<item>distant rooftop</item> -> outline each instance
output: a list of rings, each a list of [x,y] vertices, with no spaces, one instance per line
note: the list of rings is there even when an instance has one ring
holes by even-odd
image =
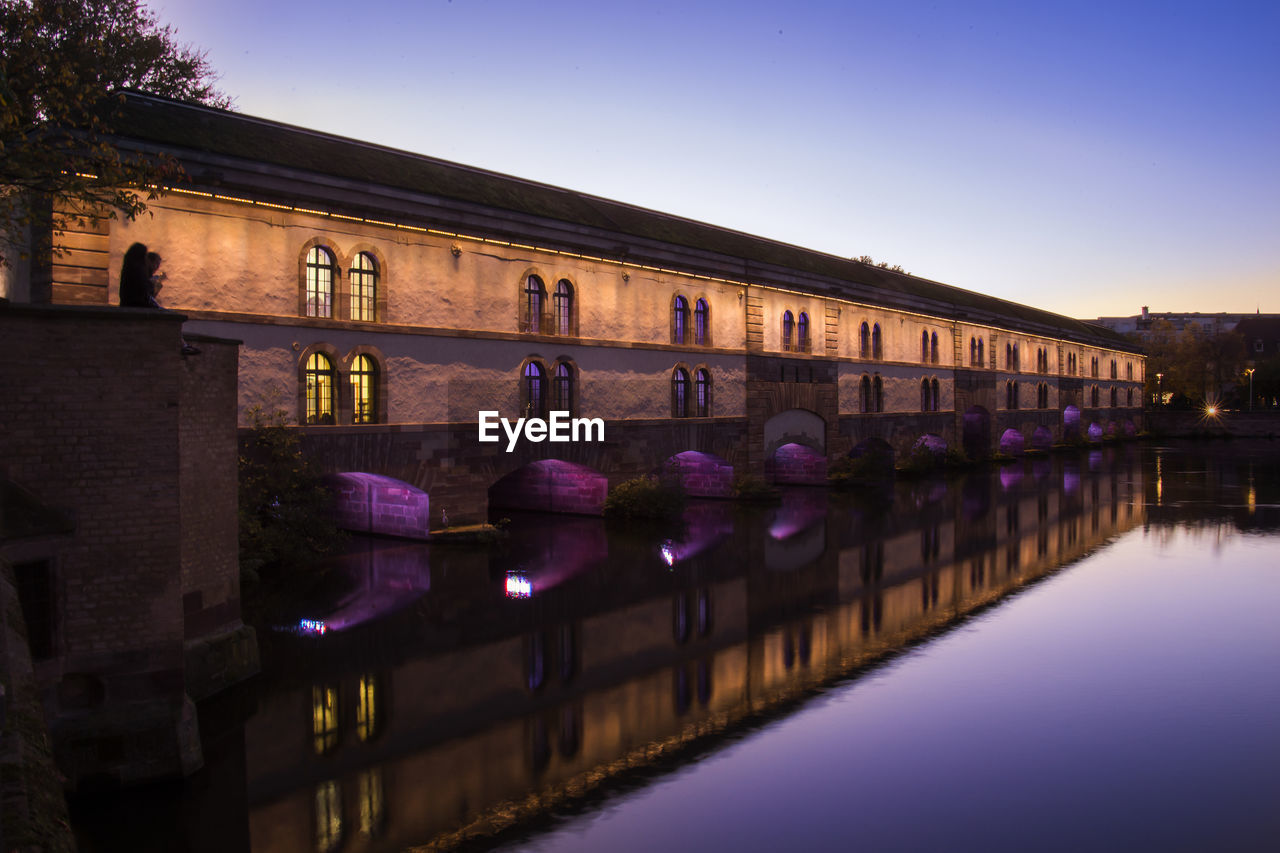
[[[433,213],[424,213],[424,224],[438,228],[459,227],[457,221],[440,218],[438,199],[459,203],[471,214],[486,209],[529,224],[529,217],[564,224],[558,235],[564,241],[592,238],[591,253],[644,264],[664,245],[699,252],[703,267],[688,271],[763,284],[796,286],[770,277],[795,273],[814,292],[1043,333],[1120,349],[1137,350],[1128,339],[1104,326],[844,258],[578,192],[382,146],[227,111],[128,92],[116,136],[134,148],[167,150],[184,163],[195,187],[214,191],[256,193],[258,197],[280,197],[283,185],[266,180],[262,165],[310,175],[315,186],[330,178],[409,193],[422,200],[438,200]],[[286,184],[296,199],[307,200],[310,190],[296,183]],[[602,236],[614,237],[612,252],[601,252]],[[478,214],[469,217],[468,228],[484,219]],[[329,201],[340,197],[328,186]],[[350,193],[351,206],[362,202]],[[379,212],[364,208],[359,215]],[[583,250],[568,243],[561,248]],[[508,240],[519,233],[499,235]]]

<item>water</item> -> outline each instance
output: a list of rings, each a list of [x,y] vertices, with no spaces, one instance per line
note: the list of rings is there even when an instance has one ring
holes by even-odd
[[[508,850],[1238,850],[1273,849],[1280,831],[1280,619],[1280,447],[1236,442],[1230,444],[1108,448],[1074,457],[1032,460],[966,479],[917,482],[851,499],[803,489],[786,493],[782,506],[744,510],[716,502],[693,505],[682,529],[610,528],[598,520],[521,516],[505,554],[368,543],[347,562],[352,588],[300,630],[264,635],[265,675],[256,686],[201,709],[209,768],[185,784],[76,800],[74,814],[84,849],[308,851],[493,848]]]

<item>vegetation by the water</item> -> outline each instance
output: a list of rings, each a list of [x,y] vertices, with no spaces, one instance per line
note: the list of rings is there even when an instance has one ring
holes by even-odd
[[[611,490],[604,503],[604,515],[610,518],[633,519],[673,519],[681,516],[685,506],[685,494],[678,486],[653,477],[638,477],[621,483]]]
[[[772,502],[780,499],[780,492],[761,478],[750,475],[739,475],[734,478],[731,488],[732,497],[736,500],[747,502]]]
[[[322,580],[313,568],[317,559],[336,550],[345,536],[335,525],[331,511],[332,497],[302,452],[297,433],[288,426],[288,416],[282,411],[268,412],[257,406],[248,412],[253,426],[249,439],[242,445],[239,461],[239,535],[242,590],[246,598],[252,598],[262,585],[269,587],[301,584],[317,586]]]

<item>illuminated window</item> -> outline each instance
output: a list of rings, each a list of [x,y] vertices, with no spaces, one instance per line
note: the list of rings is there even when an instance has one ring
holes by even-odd
[[[672,330],[672,343],[681,345],[685,344],[688,332],[689,308],[687,300],[682,296],[676,295],[673,305]]]
[[[554,304],[556,328],[555,333],[562,336],[568,336],[573,334],[573,288],[569,281],[563,279],[558,282],[554,298]]]
[[[359,800],[359,833],[366,838],[376,838],[381,834],[385,826],[385,804],[381,768],[374,768],[360,774],[357,780],[357,792]]]
[[[700,417],[708,417],[711,413],[711,380],[709,372],[705,369],[698,369],[695,374],[695,416]]]
[[[553,380],[553,399],[552,408],[556,411],[563,411],[572,413],[574,409],[574,381],[573,368],[567,363],[561,362],[556,365]]]
[[[368,253],[359,253],[354,258],[349,272],[351,304],[351,319],[358,321],[375,321],[378,272],[375,260]]]
[[[544,284],[537,275],[530,275],[526,280],[523,296],[521,311],[521,332],[536,334],[542,332],[542,313],[546,294]]]
[[[523,372],[522,392],[523,400],[523,409],[525,417],[540,417],[546,412],[545,372],[539,363],[531,361],[525,365]]]
[[[352,423],[357,424],[375,423],[377,419],[376,392],[377,369],[372,359],[365,355],[358,355],[353,359],[349,373],[352,395]]]
[[[677,366],[674,371],[672,377],[672,411],[673,417],[681,418],[689,416],[690,379],[687,371]]]
[[[782,319],[782,347],[783,351],[791,351],[793,348],[793,336],[795,321],[792,312],[788,310],[784,312]]]
[[[316,850],[320,853],[330,853],[340,847],[342,840],[342,814],[340,790],[337,781],[331,780],[319,784],[316,789],[315,799],[316,803]]]
[[[334,275],[334,262],[332,254],[325,248],[316,246],[309,250],[306,261],[306,316],[328,318],[332,316],[333,283]]]
[[[801,352],[809,352],[811,348],[810,335],[810,327],[809,318],[806,312],[800,312],[798,316],[797,325],[797,350]]]
[[[378,698],[377,682],[372,674],[363,676],[359,681],[357,688],[356,713],[356,729],[359,739],[366,742],[375,738],[379,733]]]
[[[859,332],[859,357],[865,359],[870,357],[871,348],[870,347],[870,328],[867,322],[863,322],[860,327]]]
[[[338,744],[338,696],[336,687],[322,686],[313,686],[313,727],[314,747],[316,754],[324,754],[332,750]]]
[[[328,357],[320,353],[313,353],[308,358],[304,372],[306,401],[305,420],[306,424],[335,424],[335,392],[334,368]]]
[[[699,346],[705,346],[710,344],[709,329],[709,306],[705,299],[699,298],[695,306],[694,315],[694,343]]]

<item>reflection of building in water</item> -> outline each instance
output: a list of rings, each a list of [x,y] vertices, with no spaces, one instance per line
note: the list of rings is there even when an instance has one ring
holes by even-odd
[[[1145,518],[1142,476],[1135,461],[1118,458],[1094,471],[1085,459],[1029,464],[1014,476],[916,484],[898,491],[899,513],[839,504],[803,524],[801,504],[756,511],[737,522],[722,544],[668,566],[651,541],[610,538],[608,559],[522,601],[506,598],[503,573],[456,564],[436,577],[404,645],[389,653],[385,641],[356,631],[320,638],[320,648],[333,653],[316,671],[298,670],[295,684],[265,697],[246,732],[253,850],[295,850],[304,837],[315,850],[390,850],[427,842],[443,847],[547,812],[627,772],[671,757],[694,744],[705,746],[752,715],[780,713],[816,687],[840,679],[1077,559]],[[768,546],[784,527],[808,557],[773,563]]]

